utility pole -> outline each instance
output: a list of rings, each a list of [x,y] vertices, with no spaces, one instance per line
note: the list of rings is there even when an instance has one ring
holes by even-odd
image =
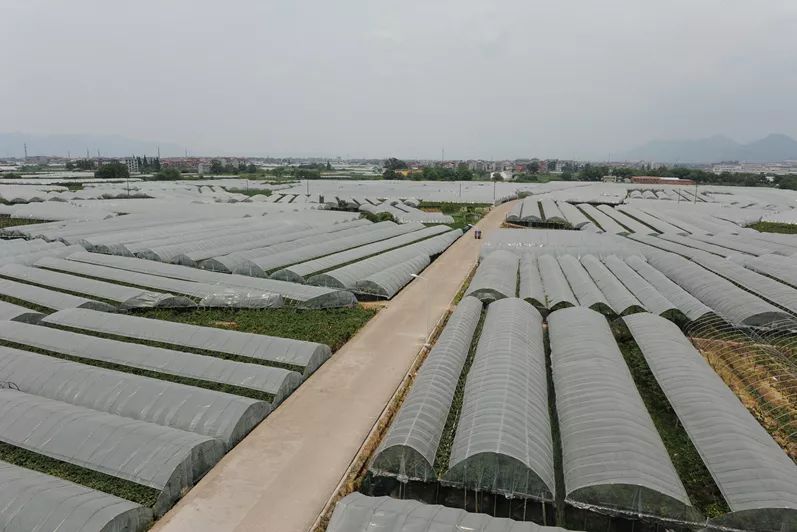
[[[694,199],[693,204],[696,204],[697,200],[698,188],[698,184],[696,180],[695,182],[695,186]]]
[[[25,143],[23,144],[24,152],[24,161],[27,162],[28,156],[27,144]]]

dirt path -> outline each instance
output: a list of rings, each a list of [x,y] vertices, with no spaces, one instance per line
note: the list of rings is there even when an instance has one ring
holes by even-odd
[[[161,532],[305,532],[312,526],[348,469],[363,443],[419,353],[428,334],[449,307],[463,280],[477,260],[481,242],[470,233],[454,244],[424,272],[422,279],[416,279],[234,449],[151,530]],[[501,225],[512,204],[504,204],[494,209],[476,225],[487,235]]]

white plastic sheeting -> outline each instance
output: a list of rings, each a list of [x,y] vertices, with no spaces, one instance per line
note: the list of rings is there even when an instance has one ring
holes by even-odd
[[[81,262],[56,258],[43,258],[36,262],[36,267],[136,286],[149,289],[184,295],[198,300],[198,305],[202,307],[250,308],[282,308],[283,300],[281,295],[270,292],[182,280],[135,272]]]
[[[777,279],[794,287],[797,287],[797,257],[782,257],[778,255],[766,255],[756,258],[744,258],[743,265],[751,270]]]
[[[604,258],[604,263],[611,273],[618,279],[622,281],[625,286],[641,304],[647,311],[659,315],[679,311],[676,305],[671,302],[636,272],[622,259],[613,255]]]
[[[790,530],[797,524],[797,467],[719,377],[676,326],[665,319],[649,314],[637,314],[625,318],[625,322],[648,363],[651,370],[731,509],[732,513],[715,519],[717,524],[755,530]]]
[[[7,382],[24,392],[108,413],[192,432],[222,440],[229,449],[239,441],[271,411],[268,403],[238,396],[161,380],[105,369],[2,346],[0,350],[0,381]]]
[[[561,201],[557,203],[557,205],[560,211],[567,221],[573,228],[578,229],[586,230],[590,228],[597,230],[597,228],[594,223],[589,220],[577,207],[567,202]]]
[[[484,490],[511,496],[529,496],[546,500],[552,499],[555,489],[553,451],[548,403],[546,364],[541,315],[532,305],[518,298],[506,298],[492,303],[489,307],[465,386],[462,408],[450,455],[449,469],[444,476],[445,481],[479,491]]]
[[[437,479],[433,468],[438,447],[449,413],[455,392],[482,310],[482,302],[476,298],[465,296],[454,311],[418,373],[410,391],[375,454],[369,469],[378,474],[413,480],[430,481]]]
[[[632,268],[646,281],[671,302],[691,321],[695,321],[705,316],[711,315],[715,312],[695,297],[655,268],[646,262],[643,258],[636,256],[631,256],[626,259],[626,263]]]
[[[479,265],[465,293],[478,298],[484,302],[489,302],[508,297],[515,297],[517,293],[517,283],[519,260],[516,254],[502,250],[497,250],[486,256]]]
[[[0,320],[13,320],[27,322],[36,322],[44,315],[33,310],[16,305],[0,300]]]
[[[546,307],[551,310],[577,305],[577,300],[555,257],[551,255],[543,255],[538,257],[538,265],[545,292],[546,303]]]
[[[217,285],[248,288],[279,294],[285,299],[296,303],[299,308],[331,308],[343,306],[350,306],[356,303],[356,298],[349,292],[327,288],[274,280],[257,278],[241,275],[219,273],[187,267],[128,257],[122,257],[83,252],[70,255],[69,260],[101,265],[128,271],[137,272],[164,277]]]
[[[40,306],[55,310],[60,310],[68,308],[88,308],[110,312],[114,312],[117,309],[111,305],[89,299],[28,284],[18,282],[6,279],[0,279],[0,295],[13,298]]]
[[[320,244],[327,245],[332,241],[339,241],[351,237],[365,234],[374,231],[379,231],[396,225],[391,222],[382,222],[374,224],[367,222],[363,224],[350,224],[338,231],[328,232],[314,232],[298,238],[297,234],[288,239],[281,238],[262,247],[257,247],[243,251],[226,254],[202,261],[200,265],[203,269],[226,273],[237,273],[247,275],[259,275],[260,269],[251,261],[261,257],[286,253],[307,247],[311,248]],[[308,259],[301,259],[296,262],[301,262]]]
[[[646,234],[656,234],[657,231],[635,219],[620,211],[618,211],[607,205],[599,205],[597,209],[621,225],[630,229],[633,233]]]
[[[586,255],[581,258],[581,263],[606,298],[613,311],[618,315],[623,315],[634,312],[640,312],[645,310],[637,299],[594,255]]]
[[[241,273],[261,277],[267,276],[269,272],[283,268],[290,265],[299,263],[341,251],[415,231],[423,228],[422,224],[413,223],[396,225],[391,222],[379,222],[390,225],[379,227],[380,223],[369,227],[370,230],[361,234],[338,238],[328,236],[323,241],[276,253],[268,253],[262,256],[249,259],[250,267],[244,271],[237,270],[232,273]]]
[[[778,321],[792,319],[790,315],[756,296],[740,288],[731,282],[678,255],[661,253],[651,253],[648,257],[649,263],[711,308],[719,315],[733,324],[744,325],[765,325]]]
[[[537,257],[532,254],[526,254],[520,259],[519,268],[519,297],[525,300],[538,308],[544,308],[546,300],[544,288],[537,261]]]
[[[16,264],[8,264],[0,268],[0,276],[41,286],[100,298],[118,303],[124,308],[167,307],[192,307],[196,306],[192,301],[182,296],[146,291],[139,289],[77,276]]]
[[[306,278],[314,274],[334,268],[406,245],[416,241],[450,231],[449,226],[437,225],[424,228],[401,235],[358,247],[287,267],[272,274],[270,278],[296,282],[304,282]]]
[[[0,461],[0,510],[0,530],[7,532],[142,532],[148,528],[152,518],[150,510],[129,501],[67,481]]]
[[[355,284],[354,290],[361,294],[366,294],[387,299],[391,299],[396,294],[418,274],[430,264],[430,259],[428,255],[423,254],[403,262],[394,265],[361,280],[358,280]]]
[[[548,316],[553,378],[561,438],[566,500],[576,505],[596,506],[611,511],[635,514],[650,514],[677,519],[693,519],[696,514],[656,429],[635,386],[634,381],[614,338],[605,317],[589,309],[576,307],[555,312]]]
[[[55,325],[172,345],[200,349],[206,351],[223,353],[301,368],[305,376],[309,375],[331,356],[331,351],[328,346],[313,342],[178,323],[126,315],[102,313],[86,309],[70,309],[50,314],[43,322]]]
[[[632,231],[622,226],[616,221],[592,205],[586,203],[578,204],[578,208],[587,216],[593,220],[607,233],[623,235],[628,234]]]
[[[523,522],[481,514],[470,513],[463,510],[436,505],[427,505],[414,500],[399,500],[386,497],[370,497],[354,492],[341,499],[337,504],[327,528],[327,532],[438,532],[567,532],[559,527],[540,526],[532,522]]]
[[[568,224],[567,219],[559,209],[554,201],[550,199],[544,198],[539,201],[541,211],[544,213],[544,219],[546,223],[561,224]]]
[[[156,489],[161,492],[152,510],[159,516],[217,462],[225,451],[220,441],[183,431],[121,417],[8,389],[0,389],[0,441],[60,460]]]
[[[571,255],[563,255],[558,257],[558,263],[578,301],[579,305],[584,307],[588,307],[603,313],[611,314],[612,310],[606,298],[578,260]]]
[[[280,368],[242,363],[224,359],[97,337],[48,327],[0,320],[0,339],[20,345],[81,358],[148,370],[160,373],[256,390],[273,396],[273,403],[278,404],[301,384],[302,378],[299,373]]]
[[[462,230],[454,229],[442,234],[396,249],[311,277],[308,281],[315,285],[342,288],[355,288],[358,281],[365,279],[398,263],[413,259],[421,253],[429,257],[440,254],[462,235]]]

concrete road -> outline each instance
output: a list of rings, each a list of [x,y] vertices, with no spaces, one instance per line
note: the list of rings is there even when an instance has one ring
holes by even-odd
[[[474,240],[472,232],[456,242],[423,273],[423,277],[412,282],[295,392],[237,446],[152,529],[161,532],[305,532],[311,527],[340,482],[378,418],[407,373],[434,325],[449,307],[463,280],[477,260],[482,240]],[[495,208],[477,224],[485,237],[502,223],[512,204],[505,204]]]

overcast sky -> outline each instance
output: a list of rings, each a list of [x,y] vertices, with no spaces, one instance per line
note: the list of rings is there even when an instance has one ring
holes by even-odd
[[[113,134],[185,145],[198,154],[439,157],[444,145],[447,158],[562,157],[601,158],[652,139],[695,138],[721,133],[744,142],[778,131],[797,137],[797,3],[793,0],[321,0],[140,0],[133,2],[70,0],[1,0],[0,13],[0,132]]]

